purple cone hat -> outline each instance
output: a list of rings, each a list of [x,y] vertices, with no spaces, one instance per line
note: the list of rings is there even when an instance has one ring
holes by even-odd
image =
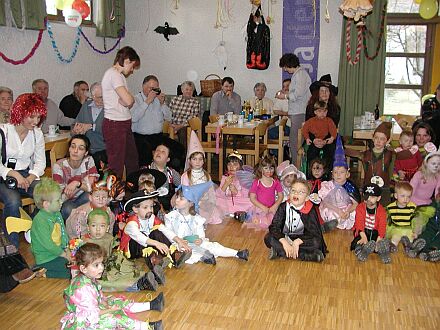
[[[348,169],[348,165],[346,161],[345,152],[342,143],[341,137],[338,133],[336,143],[336,147],[334,157],[333,167],[344,167],[347,169]]]

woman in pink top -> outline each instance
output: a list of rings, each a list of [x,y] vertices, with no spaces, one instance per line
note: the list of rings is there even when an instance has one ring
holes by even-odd
[[[134,70],[140,68],[140,58],[133,48],[126,46],[119,50],[115,58],[113,66],[106,71],[102,80],[102,88],[104,107],[103,134],[107,150],[109,168],[115,172],[118,177],[122,177],[124,166],[125,165],[127,173],[131,173],[138,169],[138,158],[137,151],[132,131],[131,114],[130,110],[134,102],[134,96],[128,91],[126,77],[132,74]]]

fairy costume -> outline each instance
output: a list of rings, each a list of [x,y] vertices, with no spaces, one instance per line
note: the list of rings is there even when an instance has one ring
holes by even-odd
[[[130,318],[131,309],[137,304],[123,297],[117,298],[110,296],[107,297],[103,295],[101,284],[81,274],[74,278],[68,288],[64,290],[64,299],[67,309],[67,311],[61,320],[61,329],[142,329],[148,329],[148,323]],[[111,307],[116,305],[119,309],[100,315],[100,311]]]

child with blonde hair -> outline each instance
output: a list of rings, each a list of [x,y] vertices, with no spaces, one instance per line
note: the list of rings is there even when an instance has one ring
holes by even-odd
[[[413,134],[411,130],[404,130],[400,135],[399,140],[400,146],[394,150],[396,154],[394,165],[394,172],[393,174],[394,178],[400,181],[410,181],[419,168],[422,164],[423,159],[420,153],[417,145],[414,145],[414,138]]]

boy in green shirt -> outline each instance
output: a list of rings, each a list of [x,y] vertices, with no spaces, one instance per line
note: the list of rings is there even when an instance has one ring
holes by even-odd
[[[47,269],[47,278],[70,278],[70,272],[66,267],[66,263],[69,261],[70,255],[66,250],[68,241],[63,219],[60,212],[61,204],[61,190],[59,184],[48,178],[42,178],[40,183],[35,186],[34,191],[34,200],[36,205],[40,210],[33,220],[31,231],[31,246],[37,266],[43,267]]]

